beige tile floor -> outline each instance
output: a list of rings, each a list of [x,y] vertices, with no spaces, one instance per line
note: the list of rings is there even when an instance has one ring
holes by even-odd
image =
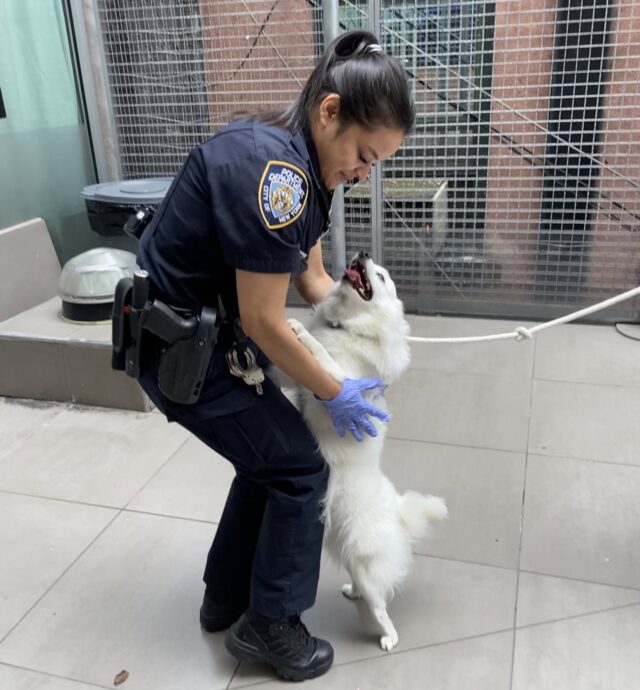
[[[503,342],[478,345],[414,345],[412,370],[387,393],[393,413],[383,465],[398,487],[434,492],[447,498],[451,517],[418,546],[410,577],[390,607],[401,641],[391,654],[377,648],[375,626],[362,606],[343,599],[338,590],[346,575],[332,563],[324,561],[316,606],[304,616],[312,631],[334,642],[336,663],[330,673],[306,685],[331,690],[638,690],[640,681],[640,342],[621,337],[613,327],[570,325],[543,332],[534,342]],[[129,671],[124,690],[218,690],[250,686],[269,688],[284,686],[265,668],[239,665],[224,651],[222,634],[203,634],[196,619],[202,592],[201,572],[231,477],[229,466],[179,427],[169,424],[159,415],[0,398],[0,688],[11,690],[83,690],[112,687],[116,673]],[[513,323],[486,320],[412,317],[413,334],[468,335],[510,330]]]

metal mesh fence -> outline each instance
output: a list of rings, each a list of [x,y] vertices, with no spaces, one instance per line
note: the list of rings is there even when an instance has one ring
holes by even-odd
[[[173,175],[192,147],[207,139],[236,113],[284,109],[295,97],[322,49],[321,12],[317,4],[298,0],[130,0],[126,3],[115,0],[97,0],[123,173],[125,178]]]
[[[396,156],[382,165],[382,197],[378,200],[367,181],[345,190],[347,253],[378,246],[406,304],[411,311],[543,317],[575,303],[590,303],[640,283],[640,118],[640,5],[633,0],[420,0],[340,1],[340,29],[375,27],[385,48],[403,60],[412,84],[418,112],[416,127]],[[133,0],[98,0],[123,167],[126,177],[174,174],[190,147],[208,137],[237,110],[281,109],[294,98],[323,47],[321,3],[305,0]],[[637,316],[633,302],[606,316]],[[373,205],[381,203],[381,227],[372,227]]]
[[[347,259],[351,257],[362,250],[373,254],[371,200],[371,186],[364,182],[349,188],[345,188],[344,207],[345,231],[345,243]],[[370,30],[369,7],[369,0],[347,0],[339,3],[339,25],[340,31],[360,29]],[[325,264],[330,263],[330,256],[325,250]]]
[[[138,1],[125,4],[114,0],[102,0],[99,4],[102,32],[123,176],[129,178],[173,175],[192,146],[211,134],[211,125],[209,120],[203,36],[198,0],[184,0],[180,2],[152,2]]]
[[[382,16],[382,37],[386,49],[403,58],[414,85],[417,119],[413,134],[397,157],[384,166],[384,218],[393,223],[393,231],[385,234],[385,251],[389,253],[392,273],[402,275],[402,297],[416,310],[446,308],[446,301],[469,302],[474,289],[491,287],[494,276],[484,256],[485,213],[487,197],[488,130],[493,53],[494,3],[467,1],[460,2],[384,2]]]

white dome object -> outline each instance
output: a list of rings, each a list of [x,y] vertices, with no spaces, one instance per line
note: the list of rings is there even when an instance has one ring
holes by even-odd
[[[72,321],[101,321],[110,319],[116,285],[122,277],[131,277],[137,268],[135,255],[127,251],[109,248],[97,248],[82,253],[68,261],[63,267],[58,284],[58,293],[62,300],[62,316]]]

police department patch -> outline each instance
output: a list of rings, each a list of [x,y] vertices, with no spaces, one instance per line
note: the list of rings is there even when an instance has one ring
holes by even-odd
[[[259,191],[259,201],[260,211],[267,228],[275,230],[285,227],[295,221],[301,214],[306,204],[308,193],[308,183],[304,172],[297,167],[287,162],[272,160],[267,163],[260,182]]]

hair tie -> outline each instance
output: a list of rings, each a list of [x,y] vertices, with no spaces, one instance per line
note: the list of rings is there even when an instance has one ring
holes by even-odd
[[[377,53],[379,52],[383,52],[383,51],[382,47],[378,44],[376,43],[372,43],[374,44],[370,44],[367,48],[367,54]]]

